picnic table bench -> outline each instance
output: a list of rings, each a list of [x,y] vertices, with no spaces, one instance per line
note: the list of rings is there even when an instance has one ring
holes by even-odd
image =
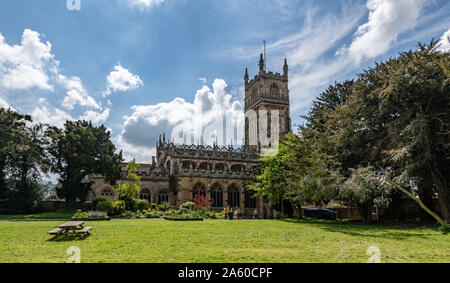
[[[65,235],[65,236],[70,235],[74,235],[81,236],[79,235],[89,234],[89,231],[93,228],[91,227],[83,227],[83,226],[85,222],[81,221],[72,221],[59,225],[58,227],[47,233],[48,234],[56,236]]]

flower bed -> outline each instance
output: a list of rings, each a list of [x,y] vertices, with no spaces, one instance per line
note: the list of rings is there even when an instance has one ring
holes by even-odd
[[[84,212],[79,211],[75,213],[75,214],[72,218],[72,220],[87,221],[109,221],[110,219],[107,214],[107,213],[102,211],[98,211]]]
[[[194,213],[190,213],[190,214],[185,213],[183,214],[172,214],[166,215],[163,217],[165,220],[182,221],[203,221],[203,217],[202,217],[199,215]]]

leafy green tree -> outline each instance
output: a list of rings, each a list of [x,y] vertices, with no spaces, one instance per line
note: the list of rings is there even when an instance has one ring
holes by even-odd
[[[358,207],[362,218],[363,224],[369,224],[373,222],[372,213],[372,208],[375,203],[380,208],[387,208],[390,202],[390,196],[392,189],[392,187],[384,183],[382,183],[370,176],[374,171],[374,169],[370,167],[360,168],[352,170],[352,175],[340,184],[338,198],[344,201],[344,203],[350,206]]]
[[[419,197],[428,198],[437,193],[441,210],[441,215],[448,223],[450,219],[449,191],[450,177],[448,170],[450,166],[450,88],[448,70],[450,63],[450,54],[438,51],[436,42],[432,41],[429,45],[420,44],[418,50],[401,53],[399,57],[380,64],[361,75],[359,79],[362,83],[356,93],[362,100],[360,109],[364,120],[361,124],[371,133],[379,136],[379,142],[373,145],[372,155],[384,158],[377,164],[382,170],[389,166],[398,175],[408,175],[410,179],[419,184]]]
[[[128,182],[124,184],[118,184],[115,188],[118,194],[120,199],[125,200],[133,199],[140,194],[140,187],[141,181],[140,177],[136,175],[137,170],[140,166],[140,164],[136,163],[133,159],[133,161],[128,163],[126,167],[127,174],[127,178]]]
[[[58,195],[65,198],[68,206],[72,207],[75,206],[77,200],[84,201],[91,188],[91,182],[82,182],[86,176],[94,174],[100,174],[105,176],[106,181],[111,184],[115,184],[116,180],[120,178],[121,170],[120,164],[122,160],[122,153],[117,154],[114,144],[111,142],[110,133],[104,126],[94,127],[91,122],[83,121],[67,121],[63,130],[56,127],[50,127],[47,132],[51,142],[48,151],[53,158],[51,166],[52,171],[60,175],[59,181],[62,186],[58,190]]]
[[[31,116],[27,115],[22,115],[10,109],[0,108],[0,199],[7,199],[11,188],[11,184],[8,184],[8,178],[11,174],[11,169],[15,166],[13,163],[13,154],[15,151],[15,147],[20,143],[22,135],[26,127],[26,123],[31,121]]]
[[[294,208],[299,209],[306,204],[327,204],[334,196],[335,192],[334,187],[335,177],[333,173],[326,168],[316,152],[311,148],[301,136],[293,134],[288,134],[285,140],[280,145],[278,153],[274,155],[263,157],[261,161],[260,174],[256,175],[254,184],[250,185],[250,189],[256,191],[258,196],[262,196],[269,200],[270,204],[278,209],[285,210],[284,204],[287,202]]]
[[[40,124],[23,128],[20,133],[20,142],[14,145],[11,159],[14,166],[11,172],[11,177],[14,181],[14,189],[11,196],[11,203],[15,208],[19,209],[23,212],[32,212],[39,207],[39,203],[43,198],[43,190],[42,186],[41,173],[47,173],[49,170],[49,161],[46,149],[47,141],[44,125]]]

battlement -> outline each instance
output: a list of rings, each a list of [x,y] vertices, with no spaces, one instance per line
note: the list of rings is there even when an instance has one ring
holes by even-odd
[[[182,145],[160,141],[158,144],[157,151],[165,154],[174,158],[185,158],[208,159],[216,159],[220,160],[224,159],[229,160],[258,160],[259,156],[257,151],[251,150],[245,147],[240,147],[226,146],[220,147],[216,145],[212,146],[196,145]]]
[[[288,80],[287,76],[279,73],[267,72],[263,71],[258,74],[252,79],[250,80],[246,86],[246,89],[248,89],[253,86],[256,82],[260,81],[260,79],[267,79],[278,80],[283,82],[287,82]]]

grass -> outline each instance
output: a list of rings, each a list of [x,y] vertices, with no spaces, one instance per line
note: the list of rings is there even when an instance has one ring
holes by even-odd
[[[25,215],[27,214],[19,215],[0,215],[0,219],[14,219],[18,220],[29,219],[61,219],[65,218],[69,219],[75,214],[75,210],[57,210],[59,211],[35,214],[31,214]]]
[[[381,262],[450,262],[450,235],[443,235],[434,228],[418,228],[375,226],[365,226],[343,222],[308,220],[244,220],[240,221],[208,220],[201,222],[179,222],[160,220],[122,220],[114,219],[109,222],[89,222],[85,224],[94,227],[91,236],[81,240],[70,239],[53,242],[47,233],[62,221],[0,221],[0,262],[66,262],[69,256],[65,254],[69,247],[76,246],[81,248],[81,262],[154,262],[161,263],[172,262],[193,263],[214,262],[238,263],[293,262],[366,262],[370,256],[365,255],[369,246],[376,246],[381,249]]]

